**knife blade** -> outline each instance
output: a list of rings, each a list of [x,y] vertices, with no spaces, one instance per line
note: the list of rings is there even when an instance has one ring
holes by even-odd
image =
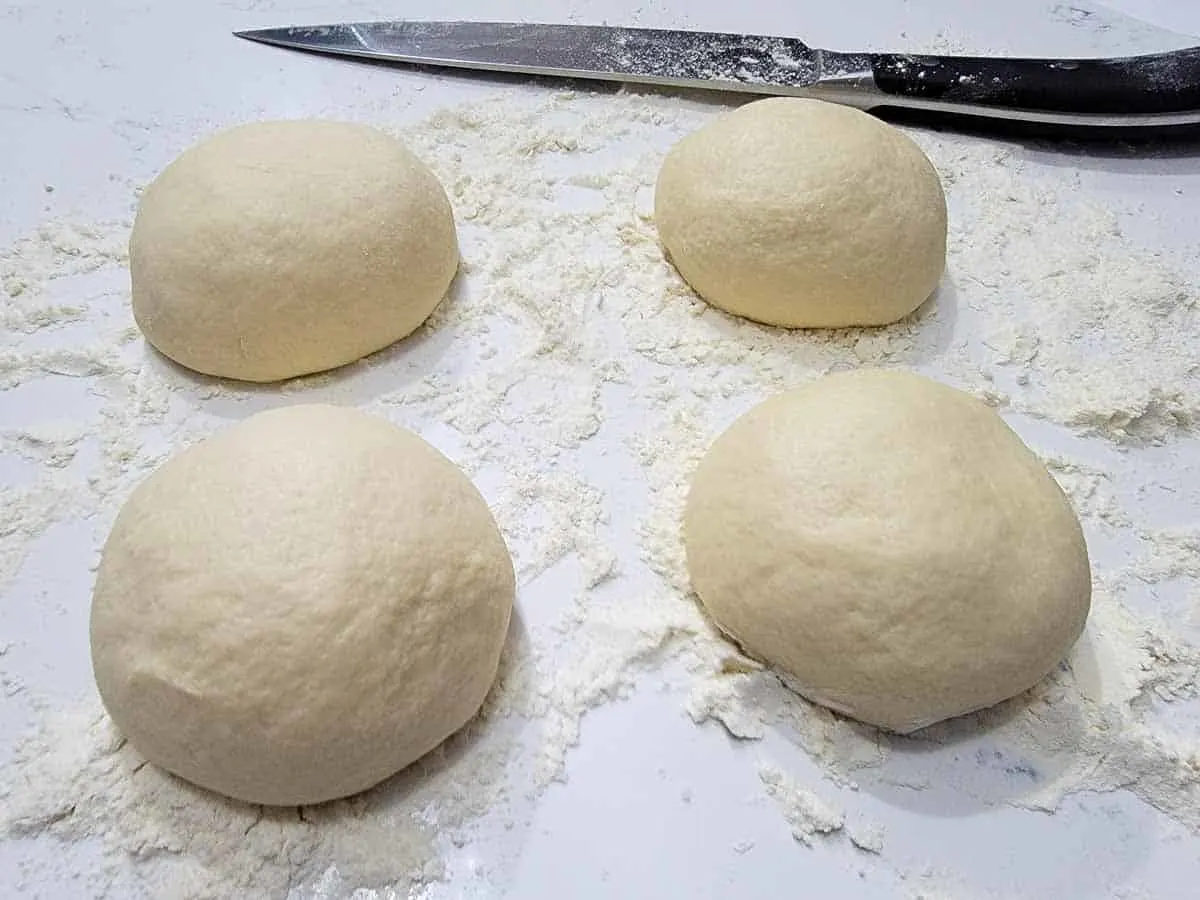
[[[777,95],[807,96],[869,110],[902,109],[1097,130],[1200,125],[1200,47],[1129,57],[1082,59],[1014,58],[837,52],[810,47],[797,38],[728,33],[604,26],[489,22],[384,21],[237,31],[237,37],[285,48],[404,64]]]

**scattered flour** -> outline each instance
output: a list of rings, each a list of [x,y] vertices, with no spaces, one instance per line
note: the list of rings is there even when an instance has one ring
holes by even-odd
[[[1162,578],[1197,583],[1195,530],[1136,521],[1118,470],[1055,452],[1046,459],[1088,524],[1138,535],[1150,554],[1125,566],[1098,569],[1096,613],[1070,662],[1023,698],[906,738],[884,735],[808,703],[720,638],[690,594],[679,525],[690,472],[710,441],[737,415],[764,396],[829,372],[864,365],[920,369],[1062,433],[1122,453],[1192,447],[1200,424],[1200,390],[1193,342],[1198,320],[1194,261],[1138,250],[1109,211],[1084,204],[1065,178],[1028,166],[1018,147],[946,135],[915,134],[944,176],[953,220],[949,270],[940,294],[896,327],[799,334],[736,320],[699,302],[662,258],[651,216],[653,185],[664,149],[715,113],[708,107],[664,97],[560,92],[525,100],[501,91],[494,99],[444,110],[399,132],[434,167],[450,194],[461,230],[465,267],[449,298],[413,338],[351,367],[269,388],[232,384],[185,373],[144,348],[128,314],[122,271],[128,224],[49,225],[0,254],[0,284],[7,297],[0,340],[0,391],[80,391],[78,416],[49,406],[31,421],[0,420],[0,461],[28,469],[0,495],[0,591],[18,583],[30,547],[57,522],[83,522],[92,544],[74,565],[91,566],[123,496],[170,453],[231,421],[273,405],[315,400],[355,404],[423,432],[472,474],[492,503],[519,567],[523,599],[502,674],[478,721],[431,758],[363,797],[317,809],[264,812],[219,800],[148,768],[110,730],[92,701],[66,717],[50,713],[7,762],[0,835],[100,841],[104,862],[86,887],[90,895],[127,896],[129,886],[157,896],[339,896],[358,886],[409,890],[439,876],[445,839],[461,844],[476,818],[563,780],[587,710],[631,694],[646,669],[659,669],[696,723],[715,722],[735,740],[762,741],[781,734],[823,767],[830,790],[890,781],[921,787],[935,770],[957,791],[981,790],[937,748],[976,739],[1003,746],[1039,776],[1037,791],[984,797],[1050,811],[1071,791],[1124,789],[1200,831],[1196,744],[1159,726],[1157,711],[1195,698],[1198,651],[1136,610],[1138,584]],[[760,779],[801,843],[841,832],[864,853],[885,853],[882,831],[852,822],[781,769],[767,767]],[[0,654],[0,684],[18,684],[22,641]],[[900,768],[898,748],[928,746],[924,768]],[[566,588],[528,600],[567,564]]]
[[[82,226],[65,223],[52,223],[45,225],[7,250],[0,251],[0,290],[5,300],[0,310],[0,325],[6,333],[33,334],[42,329],[53,329],[81,321],[87,317],[87,308],[77,303],[65,304],[54,300],[54,281],[85,275],[127,260],[125,232],[127,223],[103,223],[91,226]]]
[[[1103,469],[1086,463],[1071,460],[1061,455],[1043,457],[1044,463],[1071,500],[1078,515],[1084,518],[1093,518],[1113,527],[1126,527],[1132,524],[1128,515],[1122,508],[1112,487],[1112,479],[1110,473]]]
[[[866,853],[878,855],[882,853],[885,845],[886,831],[880,826],[868,823],[862,824],[855,824],[847,823],[845,827],[846,834],[853,846]]]
[[[85,507],[81,506],[76,490],[62,484],[60,480],[48,479],[30,488],[16,488],[0,483],[0,590],[17,574],[25,560],[31,544],[51,527],[69,516],[86,514]]]
[[[76,423],[65,421],[46,421],[23,429],[15,429],[0,433],[0,440],[4,445],[28,460],[42,464],[50,468],[65,468],[75,459],[81,442],[86,438],[86,432]]]
[[[1153,549],[1153,553],[1133,564],[1129,569],[1130,573],[1143,582],[1153,583],[1182,578],[1200,581],[1200,527],[1191,526],[1183,528],[1161,529],[1143,532],[1141,536]]]
[[[354,887],[373,887],[435,878],[441,873],[433,842],[433,829],[404,810],[392,811],[389,796],[401,789],[392,785],[352,799],[312,808],[263,808],[229,801],[192,786],[143,762],[114,730],[102,712],[51,718],[39,739],[26,745],[9,764],[17,775],[17,783],[5,788],[5,831],[12,839],[49,834],[66,841],[101,840],[111,851],[100,879],[115,895],[136,890],[137,895],[170,898],[223,898],[233,896],[283,896],[293,885],[318,878],[328,870],[352,873]],[[128,862],[132,862],[140,877],[130,885]],[[27,871],[34,884],[46,873]],[[416,786],[422,772],[404,776]]]
[[[768,796],[777,803],[796,841],[810,847],[816,839],[842,832],[845,824],[845,816],[843,812],[832,807],[776,767],[762,764],[759,769],[759,777]]]

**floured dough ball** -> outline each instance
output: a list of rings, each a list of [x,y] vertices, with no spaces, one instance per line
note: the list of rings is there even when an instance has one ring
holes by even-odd
[[[792,327],[834,327],[893,323],[914,310],[934,292],[945,266],[947,219],[943,192],[936,170],[915,143],[898,130],[858,110],[808,99],[774,98],[746,104],[682,139],[667,155],[658,178],[654,212],[661,240],[676,269],[704,300],[731,313],[768,324]]]
[[[713,443],[696,472],[685,511],[686,553],[693,586],[715,622],[750,653],[791,674],[794,687],[813,700],[862,721],[902,733],[997,703],[1034,685],[1063,658],[1083,629],[1090,605],[1090,568],[1080,525],[1066,497],[1038,459],[992,410],[968,395],[916,375],[881,371],[861,371],[828,377],[767,400],[742,417]]]
[[[395,773],[437,746],[476,714],[496,675],[514,596],[514,572],[503,540],[479,492],[451,462],[414,434],[355,410],[313,405],[264,412],[178,454],[137,488],[122,509],[104,548],[91,612],[91,648],[97,686],[115,724],[146,759],[196,784],[247,802],[280,805],[311,804],[360,792]]]
[[[411,333],[430,315],[447,291],[458,265],[457,237],[448,198],[434,174],[400,142],[375,129],[355,124],[311,120],[254,123],[222,132],[187,151],[163,171],[142,195],[130,242],[133,313],[150,344],[178,363],[205,374],[258,382],[278,380],[333,368],[359,359]]]

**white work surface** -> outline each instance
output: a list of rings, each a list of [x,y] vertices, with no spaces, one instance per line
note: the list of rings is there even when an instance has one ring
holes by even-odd
[[[683,898],[1193,898],[1200,895],[1200,719],[1195,714],[1200,605],[1200,336],[1197,332],[1200,145],[1086,147],[914,131],[947,183],[952,233],[948,274],[939,295],[910,321],[883,331],[794,335],[737,323],[688,297],[657,252],[649,210],[656,159],[730,100],[444,75],[338,61],[236,41],[232,29],[396,17],[598,22],[789,34],[828,48],[1091,56],[1184,47],[1200,29],[1200,8],[1191,0],[1009,0],[862,0],[850,3],[661,0],[161,3],[0,0],[0,658],[0,896]],[[108,734],[91,681],[86,620],[97,554],[120,501],[171,450],[266,407],[315,400],[358,405],[416,430],[466,468],[493,504],[517,561],[520,587],[503,682],[484,717],[433,757],[358,800],[313,810],[261,811],[213,798],[147,768]],[[839,721],[789,695],[769,674],[721,670],[734,651],[709,632],[680,580],[677,516],[689,462],[733,417],[778,388],[856,364],[914,368],[987,398],[1046,459],[1081,513],[1097,578],[1093,621],[1065,667],[1028,696],[904,740]],[[186,146],[223,125],[307,115],[367,121],[400,133],[446,182],[461,229],[465,265],[447,306],[417,336],[344,371],[282,386],[251,387],[196,377],[154,356],[132,328],[122,250],[139,189]]]

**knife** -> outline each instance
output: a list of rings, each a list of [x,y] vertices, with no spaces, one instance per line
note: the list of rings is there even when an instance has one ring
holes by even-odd
[[[796,38],[693,31],[582,25],[416,21],[388,21],[237,31],[237,37],[272,45],[332,55],[425,66],[817,98],[872,111],[902,109],[1093,130],[1200,125],[1200,46],[1160,53],[1116,58],[1064,59],[916,55],[889,53],[845,53],[811,48]]]

